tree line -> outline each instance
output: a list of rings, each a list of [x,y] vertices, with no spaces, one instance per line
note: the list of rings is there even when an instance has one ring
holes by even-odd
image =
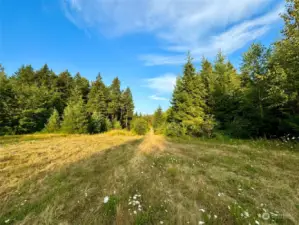
[[[112,128],[118,129],[123,128],[130,129],[131,122],[133,117],[134,105],[132,95],[129,87],[124,90],[120,90],[120,80],[116,77],[110,86],[105,85],[100,74],[97,76],[95,81],[90,82],[78,73],[73,77],[67,70],[57,75],[45,64],[40,70],[34,70],[31,65],[22,66],[12,76],[7,76],[2,66],[0,64],[0,135],[13,134],[24,134],[42,131],[51,132],[80,133],[97,133],[106,131]]]
[[[287,135],[299,136],[299,2],[295,0],[287,0],[286,11],[282,16],[285,25],[282,31],[283,38],[273,44],[268,48],[258,43],[254,43],[243,56],[239,72],[220,51],[212,63],[204,57],[201,62],[201,70],[197,72],[192,61],[192,57],[188,54],[187,61],[184,66],[183,75],[178,77],[171,101],[171,106],[164,114],[159,107],[154,115],[153,124],[156,130],[170,136],[179,136],[187,134],[193,136],[212,136],[215,131],[235,137],[245,138],[250,137],[261,137],[272,138]]]

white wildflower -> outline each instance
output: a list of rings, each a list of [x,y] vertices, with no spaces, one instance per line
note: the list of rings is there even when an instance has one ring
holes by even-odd
[[[244,212],[245,218],[248,218],[249,217],[249,213],[246,211]]]
[[[9,223],[10,219],[6,219],[8,220],[5,220],[5,223]]]
[[[161,221],[160,220],[160,224],[163,224],[165,222]]]
[[[203,209],[199,209],[199,211],[204,212],[206,211]]]
[[[214,215],[214,218],[217,219],[218,218],[217,215]]]
[[[137,211],[132,212],[135,214],[137,214]]]
[[[88,195],[85,191],[85,197],[89,196]]]
[[[201,225],[205,224],[205,222],[201,221],[200,220],[198,224]]]
[[[260,224],[259,221],[255,220],[255,224],[259,225]]]
[[[107,203],[109,200],[109,196],[105,196],[104,199],[104,203]]]
[[[262,214],[262,219],[265,220],[269,220],[270,218],[270,217],[269,213],[265,212]]]

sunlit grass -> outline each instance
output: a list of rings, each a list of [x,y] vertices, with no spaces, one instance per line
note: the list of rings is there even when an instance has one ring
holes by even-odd
[[[271,148],[271,144],[262,144],[258,142],[234,142],[193,140],[174,140],[156,136],[151,133],[142,139],[138,136],[129,136],[128,132],[114,131],[108,134],[94,135],[74,135],[6,144],[0,153],[13,158],[0,161],[1,169],[5,175],[1,184],[1,191],[0,223],[7,224],[15,223],[28,224],[174,224],[261,224],[299,224],[299,175],[298,171],[299,153],[284,147]]]

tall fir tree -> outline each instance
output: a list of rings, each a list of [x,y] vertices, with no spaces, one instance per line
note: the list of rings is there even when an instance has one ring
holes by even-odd
[[[115,78],[114,78],[110,87],[109,88],[108,108],[108,114],[111,120],[112,121],[116,119],[117,121],[120,117],[120,104],[121,94],[120,85],[120,81],[117,77]]]
[[[164,124],[165,120],[161,106],[160,105],[154,113],[153,118],[153,129],[154,127],[155,132],[159,130]]]
[[[89,124],[88,117],[87,113],[85,109],[85,105],[82,96],[77,92],[78,93],[73,93],[68,103],[68,104],[64,110],[63,117],[63,121],[61,125],[61,130],[66,133],[76,133],[80,134],[89,132],[88,131],[88,126]]]
[[[126,128],[130,129],[130,125],[133,118],[134,108],[134,106],[132,94],[130,88],[126,88],[125,91],[122,92],[121,97],[120,107],[121,111],[121,117],[120,121],[121,121],[123,127]]]
[[[97,112],[102,114],[104,116],[108,115],[107,114],[107,89],[105,85],[102,80],[102,78],[100,74],[98,74],[98,75],[95,82],[92,83],[90,91],[88,96],[87,109],[89,113]]]
[[[172,102],[171,100],[172,108],[172,112],[171,116],[174,118],[169,119],[175,122],[180,123],[187,128],[188,133],[192,135],[199,135],[201,132],[201,126],[204,122],[206,107],[205,99],[206,93],[204,86],[200,81],[200,76],[198,76],[194,67],[192,63],[192,58],[188,52],[187,61],[184,67],[184,72],[182,77],[177,79],[176,85],[173,93]]]
[[[81,94],[85,103],[86,103],[88,99],[89,89],[89,82],[86,78],[82,77],[80,73],[78,71],[75,76],[73,80],[73,85],[75,89],[79,90],[80,96]]]

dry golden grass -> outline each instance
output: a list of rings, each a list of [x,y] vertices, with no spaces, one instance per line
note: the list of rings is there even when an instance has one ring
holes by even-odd
[[[65,137],[51,137],[47,139],[39,137],[37,141],[27,139],[16,144],[3,144],[1,152],[1,169],[5,176],[1,178],[3,194],[0,198],[0,224],[8,220],[7,224],[82,224],[127,225],[158,224],[181,225],[190,224],[197,225],[201,220],[210,225],[231,225],[254,224],[256,219],[261,224],[276,224],[297,225],[299,220],[299,175],[298,171],[299,153],[285,149],[257,148],[243,143],[237,144],[190,141],[184,144],[180,141],[176,141],[149,133],[142,141],[140,136],[128,136],[128,132],[114,131],[110,133],[92,136],[84,135],[73,135]],[[139,200],[142,207],[140,211],[130,203],[134,194],[140,194]],[[264,212],[271,216],[267,221],[260,217]],[[109,196],[109,202],[103,203],[104,196]],[[244,217],[246,211],[250,216]]]
[[[127,142],[128,142],[142,138],[138,136],[126,135],[116,136],[113,131],[107,134],[91,135],[69,135],[65,137],[60,135],[53,135],[49,134],[43,135],[36,135],[20,136],[20,142],[16,144],[7,144],[0,149],[0,168],[1,172],[0,183],[0,197],[4,197],[10,189],[14,188],[21,184],[25,181],[40,174],[44,174],[61,167],[89,157],[93,154],[109,148],[118,146]],[[29,137],[31,141],[23,141],[27,138]],[[31,140],[35,138],[38,140]]]
[[[152,129],[145,137],[143,141],[139,146],[138,149],[143,153],[150,153],[156,151],[162,151],[165,149],[166,145],[166,141],[164,136],[156,135],[154,133]]]

